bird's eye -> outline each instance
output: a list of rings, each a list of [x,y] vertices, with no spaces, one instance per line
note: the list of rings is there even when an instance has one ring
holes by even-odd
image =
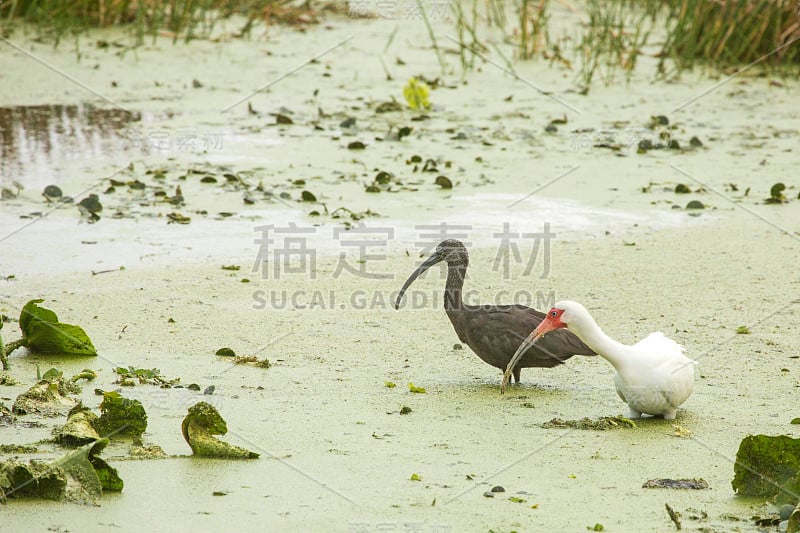
[[[554,310],[552,311],[551,311],[550,315],[554,318],[556,318],[558,315],[556,311]]]

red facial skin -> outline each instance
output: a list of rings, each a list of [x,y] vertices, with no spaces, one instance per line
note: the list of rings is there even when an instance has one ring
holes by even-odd
[[[550,331],[561,328],[567,328],[567,325],[560,320],[565,310],[555,308],[551,308],[546,317],[532,333],[530,337],[531,339],[535,339],[545,334]]]

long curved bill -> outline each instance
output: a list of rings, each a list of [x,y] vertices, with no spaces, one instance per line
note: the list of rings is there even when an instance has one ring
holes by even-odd
[[[558,327],[545,318],[521,344],[509,362],[503,376],[500,393],[504,394],[506,385],[508,384],[511,378],[513,370],[519,361],[531,346],[547,333]]]
[[[429,268],[443,260],[441,256],[437,251],[427,259],[411,274],[402,287],[397,297],[396,301],[395,308],[399,310],[400,303],[404,294],[410,285],[423,273]]]

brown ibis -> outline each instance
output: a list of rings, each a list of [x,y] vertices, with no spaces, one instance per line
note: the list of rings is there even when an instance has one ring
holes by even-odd
[[[616,370],[614,380],[617,392],[621,399],[628,404],[631,418],[639,418],[643,413],[674,420],[678,406],[688,399],[693,389],[695,361],[685,356],[683,347],[660,332],[655,332],[632,346],[619,343],[604,333],[583,305],[573,301],[562,301],[556,303],[547,316],[522,343],[510,361],[504,375],[501,391],[507,383],[517,361],[521,359],[527,349],[546,337],[547,332],[560,331],[566,328],[573,332],[584,342],[613,365]]]
[[[519,304],[501,305],[468,305],[463,302],[462,290],[469,261],[468,253],[463,243],[455,239],[448,239],[439,244],[433,254],[412,273],[399,292],[396,302],[397,310],[408,287],[424,272],[439,262],[446,262],[448,267],[444,295],[444,308],[460,340],[485,362],[501,370],[505,370],[520,344],[545,318],[545,313]],[[595,355],[594,351],[570,331],[560,330],[544,338],[518,359],[512,371],[515,382],[520,382],[521,367],[537,367],[550,368],[561,364],[574,355]]]

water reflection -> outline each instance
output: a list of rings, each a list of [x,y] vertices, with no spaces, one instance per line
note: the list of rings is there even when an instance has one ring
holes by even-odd
[[[47,105],[0,107],[0,177],[3,181],[16,180],[24,184],[48,178],[55,177],[54,163],[67,160],[86,159],[99,156],[123,145],[126,137],[126,128],[130,123],[142,120],[140,113],[114,108],[102,108],[89,104],[72,105]]]

